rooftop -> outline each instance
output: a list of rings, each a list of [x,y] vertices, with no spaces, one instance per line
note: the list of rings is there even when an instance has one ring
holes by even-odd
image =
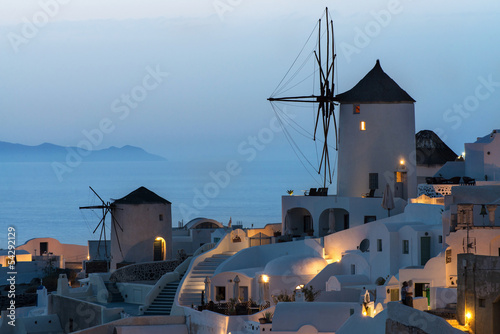
[[[351,89],[336,96],[336,100],[342,103],[413,103],[416,101],[382,70],[379,60],[377,60],[375,65],[372,70]]]
[[[145,187],[141,187],[122,198],[114,201],[113,204],[172,204],[169,201],[159,196]]]

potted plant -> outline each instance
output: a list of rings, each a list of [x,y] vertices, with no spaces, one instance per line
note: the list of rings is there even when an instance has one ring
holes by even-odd
[[[287,190],[287,195],[288,193],[291,197],[293,195],[294,191],[295,190]]]
[[[268,323],[272,323],[273,313],[271,312],[265,312],[262,318],[259,318],[259,323],[263,324]]]

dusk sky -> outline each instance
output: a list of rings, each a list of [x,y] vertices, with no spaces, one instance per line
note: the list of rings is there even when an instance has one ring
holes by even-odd
[[[500,28],[500,3],[496,1],[467,2],[446,0],[334,1],[191,0],[147,1],[44,0],[36,1],[3,0],[0,4],[0,140],[31,145],[47,142],[65,146],[76,146],[90,136],[93,149],[127,145],[138,146],[172,160],[230,159],[238,155],[238,147],[269,126],[274,113],[267,99],[288,69],[327,5],[333,15],[336,42],[338,93],[348,90],[364,76],[379,58],[384,70],[416,100],[416,130],[433,129],[459,155],[465,142],[472,142],[500,127],[500,48],[497,41]],[[295,157],[282,133],[276,133],[261,155],[262,159],[291,160]],[[312,132],[311,116],[298,115],[297,120]],[[126,100],[134,92],[138,99]]]

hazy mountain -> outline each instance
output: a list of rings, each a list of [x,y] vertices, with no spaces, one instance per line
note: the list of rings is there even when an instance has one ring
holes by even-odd
[[[151,154],[140,148],[128,145],[120,148],[113,146],[105,149],[90,151],[75,147],[65,147],[47,143],[36,146],[30,146],[5,142],[0,141],[0,162],[44,162],[65,161],[72,158],[79,157],[85,161],[163,161],[167,159],[157,155]]]

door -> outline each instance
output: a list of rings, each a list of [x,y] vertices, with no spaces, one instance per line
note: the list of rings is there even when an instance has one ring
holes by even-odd
[[[46,253],[48,253],[48,242],[40,242],[40,255],[42,255]]]
[[[164,256],[165,242],[163,238],[159,237],[155,239],[153,247],[154,247],[153,252],[154,252],[153,257],[154,255],[153,261],[162,261],[164,260]]]
[[[431,238],[429,237],[421,237],[421,243],[420,247],[421,253],[420,259],[421,259],[420,263],[423,267],[425,265],[430,258],[431,256]]]
[[[240,286],[239,289],[239,293],[240,299],[241,297],[243,301],[248,301],[248,287],[246,286]]]

